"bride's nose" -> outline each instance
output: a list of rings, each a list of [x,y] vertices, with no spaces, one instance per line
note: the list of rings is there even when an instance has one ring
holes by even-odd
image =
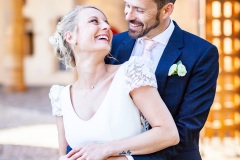
[[[110,29],[110,25],[108,23],[104,22],[101,24],[101,28],[104,30],[109,30]]]

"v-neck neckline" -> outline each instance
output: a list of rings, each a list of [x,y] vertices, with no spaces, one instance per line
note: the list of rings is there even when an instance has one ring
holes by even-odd
[[[79,120],[82,122],[89,122],[93,120],[101,111],[103,107],[103,105],[105,102],[112,89],[113,85],[114,84],[116,80],[116,76],[117,76],[121,69],[124,64],[122,64],[117,70],[109,87],[104,97],[97,110],[91,118],[87,120],[83,120],[81,117],[79,117],[74,109],[71,98],[71,94],[70,90],[72,85],[69,85],[68,88],[68,100],[70,104],[71,107],[70,108],[71,112],[74,112],[74,116]]]

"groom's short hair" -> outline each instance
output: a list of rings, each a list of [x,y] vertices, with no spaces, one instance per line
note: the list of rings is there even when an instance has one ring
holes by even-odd
[[[174,4],[176,0],[154,0],[157,5],[158,9],[162,9],[161,8],[168,3],[173,3]]]

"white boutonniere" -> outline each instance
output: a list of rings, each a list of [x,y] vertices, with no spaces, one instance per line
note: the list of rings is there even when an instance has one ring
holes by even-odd
[[[183,62],[179,61],[177,63],[172,65],[169,70],[168,75],[169,76],[175,75],[176,74],[181,77],[185,76],[187,72],[186,67],[181,63]]]

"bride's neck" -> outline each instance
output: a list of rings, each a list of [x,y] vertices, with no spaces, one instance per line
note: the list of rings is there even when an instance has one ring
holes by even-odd
[[[84,63],[82,63],[76,66],[77,68],[78,79],[77,80],[75,84],[75,86],[80,88],[83,89],[94,89],[96,85],[97,85],[103,80],[107,73],[107,66],[104,62],[96,63],[90,63],[86,64],[86,62]]]

